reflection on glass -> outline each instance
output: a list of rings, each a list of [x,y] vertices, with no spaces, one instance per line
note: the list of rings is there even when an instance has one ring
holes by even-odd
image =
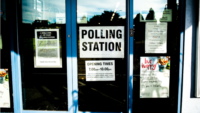
[[[49,24],[63,24],[67,23],[64,21],[66,20],[65,17],[65,0],[33,0],[22,0],[22,22],[25,23],[32,23],[36,20],[47,20]]]
[[[3,33],[5,29],[6,22],[6,6],[5,8],[6,4],[5,6],[5,0],[1,0],[1,7],[0,11],[1,23],[1,28],[4,28],[4,29],[1,29],[0,36],[0,50],[4,49],[3,48],[2,33],[3,35],[2,31]],[[3,39],[5,37],[4,35]]]
[[[101,20],[102,18],[102,17],[106,18],[110,21],[112,21],[115,19],[113,18],[121,19],[119,18],[124,19],[126,17],[125,6],[125,1],[123,0],[117,0],[113,1],[109,0],[93,1],[89,0],[77,0],[77,23],[86,23],[86,20],[89,21],[96,19],[100,20],[102,21],[106,21],[105,20]],[[99,24],[101,24],[100,22]]]
[[[148,0],[147,1],[143,0],[134,0],[134,18],[138,15],[136,14],[141,14],[140,21],[160,21],[160,20],[163,16],[163,12],[167,9],[165,9],[167,6],[167,0],[151,0],[151,2],[148,2]]]

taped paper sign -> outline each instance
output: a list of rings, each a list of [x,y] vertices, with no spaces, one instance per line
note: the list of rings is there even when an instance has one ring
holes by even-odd
[[[9,80],[9,76],[8,69],[0,69],[0,108],[10,108],[10,93]]]
[[[167,23],[165,22],[161,22],[163,23],[158,24],[155,22],[146,22],[145,38],[145,53],[166,53],[167,51]]]
[[[117,26],[101,27],[97,26],[99,27],[80,27],[79,30],[79,36],[80,42],[79,46],[80,54],[80,58],[124,58],[124,27],[122,26]]]
[[[160,18],[160,22],[171,22],[172,20],[172,9],[165,9],[163,12],[162,18]]]
[[[85,62],[86,72],[86,81],[115,81],[115,64],[114,60],[100,60],[96,61],[87,61]]]
[[[62,66],[62,62],[60,57],[59,38],[59,30],[57,29],[35,29],[35,54],[34,63],[35,63],[34,67],[37,68],[61,68]]]

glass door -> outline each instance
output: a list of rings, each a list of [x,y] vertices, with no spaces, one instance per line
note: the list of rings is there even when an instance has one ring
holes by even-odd
[[[18,37],[19,45],[21,75],[19,75],[21,80],[21,85],[18,86],[23,88],[19,91],[21,100],[19,100],[20,105],[20,109],[24,112],[30,111],[34,112],[43,111],[60,111],[67,112],[71,110],[70,107],[72,108],[72,101],[70,95],[72,87],[72,82],[71,65],[70,58],[71,46],[70,37],[71,33],[69,29],[70,29],[70,22],[69,18],[71,13],[70,12],[70,0],[32,0],[21,0],[17,3],[18,11],[18,27],[19,39]]]
[[[72,40],[72,53],[75,57],[73,61],[73,69],[75,74],[73,76],[73,96],[75,107],[75,112],[114,112],[127,112],[127,76],[127,66],[128,62],[127,57],[127,48],[126,44],[130,42],[127,41],[126,28],[126,0],[83,0],[77,0],[75,4],[71,9],[77,11],[76,15],[72,15],[73,20],[72,23],[72,29],[76,31]]]
[[[134,30],[133,45],[134,56],[133,61],[133,97],[133,103],[132,105],[134,113],[144,113],[148,112],[161,113],[176,113],[179,106],[178,99],[182,96],[178,93],[178,89],[181,85],[179,87],[181,68],[181,62],[180,57],[182,54],[180,51],[180,35],[181,23],[179,2],[184,2],[177,0],[141,0],[134,0],[133,5],[133,26]]]

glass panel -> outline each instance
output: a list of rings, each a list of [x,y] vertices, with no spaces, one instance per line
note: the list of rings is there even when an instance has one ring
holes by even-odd
[[[7,3],[5,0],[1,0],[1,7],[0,11],[1,23],[1,29],[2,27],[0,34],[0,112],[13,112],[13,105],[12,88],[12,81],[11,68],[11,64],[10,47],[10,35],[7,34],[10,34],[9,27],[8,28],[9,19],[7,19],[7,14],[9,14],[7,8]]]
[[[19,24],[19,31],[21,59],[22,84],[23,96],[23,110],[51,110],[55,111],[56,110],[60,111],[60,110],[64,111],[68,110],[67,85],[67,78],[66,55],[66,35],[65,12],[65,0],[55,0],[57,1],[51,0],[22,0],[22,17]]]
[[[161,113],[159,112],[168,113],[177,112],[178,88],[179,66],[180,41],[180,27],[179,6],[179,2],[175,0],[134,0],[134,10],[133,8],[134,16],[133,14],[134,20],[134,59],[133,63],[134,65],[133,92],[133,112],[139,113],[148,112]],[[145,109],[140,109],[142,105]]]
[[[92,0],[77,0],[77,38],[78,42],[77,46],[78,50],[78,94],[79,102],[78,100],[79,111],[107,112],[110,111],[122,112],[126,112],[127,92],[127,79],[126,66],[127,62],[126,55],[126,37],[125,33],[126,23],[126,11],[125,0]]]
[[[10,34],[9,28],[8,24],[10,19],[7,18],[8,10],[9,8],[5,5],[7,5],[7,2],[4,0],[2,0],[1,3],[0,15],[1,19],[1,29],[2,27],[0,34],[0,112],[13,112],[13,104],[12,87],[12,81],[11,64],[10,47],[10,35],[7,34]]]
[[[48,24],[56,24],[54,23],[61,24],[65,24],[65,7],[64,0],[56,0],[58,1],[49,0],[48,2],[44,0],[29,0],[31,1],[26,0],[22,0],[22,22],[25,23],[32,23],[36,20],[47,20],[48,22]]]

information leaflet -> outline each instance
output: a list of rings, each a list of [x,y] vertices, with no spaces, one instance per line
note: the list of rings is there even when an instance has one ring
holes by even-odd
[[[167,51],[167,22],[163,22],[159,24],[158,24],[155,22],[146,22],[145,37],[145,53],[166,53]]]
[[[80,54],[80,58],[124,58],[124,26],[113,26],[105,27],[107,26],[101,27],[103,26],[91,26],[87,27],[79,27],[79,36],[80,42],[79,46]]]
[[[10,93],[9,88],[10,90],[9,85],[9,76],[8,69],[0,69],[0,108],[10,108]]]
[[[85,62],[86,72],[86,81],[115,81],[115,61],[113,60],[100,60],[96,61],[87,61]]]
[[[60,57],[59,40],[59,30],[57,29],[35,29],[35,55],[36,57],[34,58],[35,68],[61,68],[62,66],[62,62]]]
[[[170,57],[168,56],[161,56],[159,57],[140,57],[140,98],[168,98],[169,96],[169,88],[170,70]]]

